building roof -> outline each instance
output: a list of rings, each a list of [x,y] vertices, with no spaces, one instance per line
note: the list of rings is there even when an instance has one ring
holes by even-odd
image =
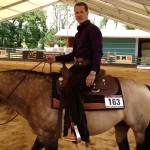
[[[150,38],[150,33],[148,32],[147,32],[140,30],[101,30],[102,34],[103,37],[116,38]],[[74,37],[76,32],[78,31],[75,29],[63,29],[59,31],[54,35],[57,37]]]
[[[81,0],[88,4],[90,10],[98,15],[114,20],[130,25],[136,28],[150,32],[150,0]],[[28,12],[48,6],[54,3],[61,2],[67,3],[69,5],[73,5],[79,0],[0,0],[0,22],[10,19]]]
[[[34,11],[34,10],[43,8],[48,6],[59,1],[60,0],[0,0],[0,22],[5,21],[12,18],[22,15],[27,12],[29,12]]]

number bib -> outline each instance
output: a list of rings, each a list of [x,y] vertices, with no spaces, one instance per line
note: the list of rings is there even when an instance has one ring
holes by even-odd
[[[110,96],[105,96],[105,104],[106,108],[124,108],[124,102],[122,96],[123,95],[114,95]]]

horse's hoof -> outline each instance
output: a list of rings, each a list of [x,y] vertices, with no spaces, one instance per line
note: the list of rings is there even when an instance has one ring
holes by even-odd
[[[87,142],[85,142],[85,146],[87,147],[91,147],[95,146],[96,143],[91,141]]]

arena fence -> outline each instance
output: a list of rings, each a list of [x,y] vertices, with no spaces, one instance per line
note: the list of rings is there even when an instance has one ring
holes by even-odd
[[[46,52],[45,50],[29,49],[21,49],[5,48],[1,48],[0,51],[0,59],[4,59],[19,60],[35,60],[37,61],[45,58],[47,54],[48,55],[50,54],[59,55],[64,55],[65,53],[61,51],[62,52],[56,51],[52,51]],[[104,52],[102,59],[102,64],[124,64],[145,65],[150,65],[150,57],[146,57],[140,58],[136,57],[135,54],[129,53],[124,53],[120,52],[114,53],[116,52],[111,53],[108,51],[109,52]]]
[[[0,59],[9,59],[13,60],[11,59],[18,60],[16,59],[21,60],[21,59],[26,60],[35,60],[44,59],[46,55],[51,54],[58,55],[62,55],[65,53],[59,52],[46,52],[45,50],[29,49],[13,49],[9,48],[7,49],[0,49]]]

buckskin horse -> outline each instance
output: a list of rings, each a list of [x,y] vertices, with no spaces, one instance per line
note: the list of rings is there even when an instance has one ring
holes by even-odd
[[[35,144],[32,149],[39,150],[43,147],[47,150],[58,150],[58,139],[61,135],[62,123],[62,116],[63,112],[57,109],[51,108],[52,99],[51,96],[52,89],[51,84],[51,77],[49,73],[45,73],[25,70],[10,70],[6,71],[0,71],[0,103],[10,106],[14,110],[16,111],[27,120],[31,127],[37,135],[37,139],[35,143],[40,147],[36,147]],[[125,108],[123,109],[96,110],[90,111],[86,111],[86,113],[90,135],[95,135],[100,134],[114,127],[115,129],[116,142],[117,142],[119,150],[130,150],[127,137],[127,133],[130,127],[132,129],[135,137],[136,145],[137,150],[150,150],[150,145],[148,141],[150,137],[150,90],[149,85],[145,85],[136,81],[130,79],[122,78],[118,78],[120,83],[123,95]]]

